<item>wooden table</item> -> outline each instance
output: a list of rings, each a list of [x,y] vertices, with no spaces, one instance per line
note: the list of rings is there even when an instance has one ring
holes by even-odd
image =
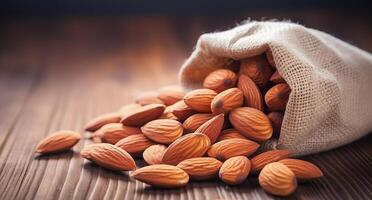
[[[184,188],[168,190],[151,188],[142,183],[130,179],[127,173],[117,173],[103,169],[82,159],[78,151],[92,141],[84,140],[74,147],[73,151],[49,156],[37,157],[33,151],[38,141],[50,133],[62,129],[77,130],[84,134],[83,127],[88,120],[99,114],[115,110],[133,100],[133,96],[142,91],[177,82],[177,74],[179,67],[191,52],[197,38],[201,33],[233,26],[237,22],[241,21],[245,17],[191,17],[173,18],[154,16],[155,17],[26,19],[1,21],[0,42],[0,199],[177,199],[271,199],[276,197],[266,194],[258,185],[256,177],[251,177],[242,185],[233,187],[227,186],[218,180],[206,182],[193,182]],[[290,198],[295,199],[372,199],[372,134],[346,146],[327,152],[304,158],[317,164],[323,170],[325,177],[320,180],[300,184],[297,190]],[[363,14],[348,16],[342,22],[351,24],[347,29],[337,21],[344,13],[335,13],[330,18],[327,12],[312,15],[310,11],[308,15],[297,13],[284,16],[317,28],[334,33],[338,36],[371,51],[372,47],[371,36],[372,30]],[[274,13],[265,16],[280,17],[284,15]],[[257,17],[261,15],[251,13]]]

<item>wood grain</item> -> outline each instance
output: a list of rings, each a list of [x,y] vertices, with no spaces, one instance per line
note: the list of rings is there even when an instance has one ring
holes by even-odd
[[[176,83],[179,66],[190,53],[199,35],[203,33],[232,26],[237,19],[242,21],[243,17],[223,19],[219,18],[213,19],[205,17],[177,19],[159,16],[150,18],[138,17],[131,19],[114,18],[106,19],[91,19],[15,20],[3,22],[0,31],[0,111],[0,199],[234,199],[273,199],[277,198],[267,194],[258,186],[257,177],[251,177],[240,186],[230,187],[217,180],[205,182],[192,182],[186,188],[166,190],[149,187],[142,183],[130,179],[127,172],[119,173],[103,169],[81,158],[79,152],[83,146],[89,144],[90,140],[82,140],[72,151],[48,156],[36,156],[33,151],[38,141],[50,133],[62,129],[78,130],[84,135],[83,126],[88,120],[99,114],[116,110],[121,106],[132,101],[134,95],[141,91],[155,89],[163,85]],[[324,171],[325,177],[319,180],[301,184],[291,199],[368,199],[372,197],[372,134],[353,143],[334,150],[304,158],[315,163]],[[319,14],[310,19],[295,13],[291,15],[305,23],[337,33],[370,51],[372,47],[370,40],[371,28],[360,29],[368,20],[360,21],[363,15],[357,15],[349,20],[355,29],[345,30],[335,19],[343,14],[336,13],[326,22],[314,21],[316,17],[324,19],[326,15]],[[138,165],[145,165],[140,159]]]

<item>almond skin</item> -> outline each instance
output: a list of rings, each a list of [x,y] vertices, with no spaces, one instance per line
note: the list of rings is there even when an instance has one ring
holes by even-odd
[[[236,88],[230,88],[216,95],[211,104],[211,109],[213,114],[219,114],[223,113],[226,114],[233,109],[236,108],[240,107],[243,103],[243,93],[240,89]]]
[[[266,58],[268,62],[270,65],[271,66],[275,69],[276,69],[276,65],[273,57],[272,51],[269,49],[264,53],[266,54]]]
[[[202,124],[206,123],[206,122],[214,117],[213,114],[209,114],[197,113],[199,114],[195,114],[186,119],[183,123],[183,126],[185,130],[185,132],[195,132]]]
[[[231,123],[235,129],[248,138],[258,141],[265,141],[271,138],[273,131],[269,118],[261,111],[254,108],[246,107],[240,107],[242,108],[237,108],[231,111],[229,118]]]
[[[288,85],[289,84],[283,83],[281,83],[274,86],[267,91],[265,95],[265,102],[270,111],[285,111],[286,106],[291,90]]]
[[[224,114],[219,114],[221,115],[218,115],[209,120],[200,126],[195,132],[200,133],[202,133],[208,136],[212,144],[214,144],[218,137],[223,127],[224,123]]]
[[[133,159],[126,151],[113,145],[106,143],[102,143],[98,144],[92,144],[85,147],[84,148],[80,153],[83,158],[90,160],[95,163],[105,168],[113,170],[123,171],[134,170],[136,167],[135,161]]]
[[[135,103],[139,104],[143,106],[151,104],[164,104],[164,102],[158,98],[159,94],[158,92],[154,91],[146,91],[141,93],[135,97]]]
[[[304,181],[305,180],[310,180],[319,178],[323,176],[323,172],[315,165],[309,162],[303,160],[295,159],[285,159],[278,161],[283,164],[293,171],[297,179]]]
[[[74,145],[78,143],[82,136],[78,133],[73,131],[63,130],[62,131],[58,131],[49,135],[40,141],[36,147],[36,148],[35,152],[43,154],[54,153],[65,151],[71,149]]]
[[[218,69],[209,74],[205,79],[203,83],[203,87],[209,89],[219,92],[221,92],[227,89],[231,88],[235,86],[237,81],[237,76],[233,71],[226,69]]]
[[[185,96],[184,99],[185,104],[192,108],[194,110],[198,112],[205,113],[210,113],[211,111],[211,103],[214,98],[217,94],[218,93],[213,90],[207,89],[199,89],[188,92]]]
[[[148,147],[143,153],[143,158],[149,165],[160,164],[161,164],[162,158],[167,148],[165,145],[156,144]]]
[[[222,164],[223,163],[214,158],[206,157],[196,157],[198,158],[193,158],[187,159],[179,163],[177,166],[178,167],[182,169],[189,175],[191,180],[206,180],[211,179],[215,177],[217,177],[219,170]]]
[[[135,134],[137,135],[132,135],[125,138],[119,141],[114,145],[124,150],[130,154],[135,157],[141,156],[144,150],[148,148],[150,146],[154,144],[152,141],[147,138],[142,134]]]
[[[238,138],[239,139],[247,139],[244,135],[240,134],[236,129],[230,128],[232,129],[227,129],[222,131],[219,136],[217,140],[218,141],[222,141],[222,140]]]
[[[257,86],[261,88],[264,87],[269,80],[271,76],[272,72],[272,70],[267,60],[265,55],[260,55],[256,56],[241,60],[240,71],[240,73],[248,76],[255,82]]]
[[[156,187],[167,188],[176,188],[185,186],[188,182],[189,181],[189,177],[187,173],[183,170],[175,166],[163,164],[160,164],[156,165],[152,165],[141,168],[131,173],[131,177],[132,177],[140,181]]]
[[[251,166],[250,162],[248,158],[244,156],[235,156],[237,157],[232,157],[226,160],[222,165],[219,171],[219,178],[224,182],[227,184],[232,185],[237,185],[245,181],[249,174]]]
[[[101,137],[102,141],[107,143],[114,144],[115,144],[120,140],[128,136],[136,134],[142,134],[141,130],[139,128],[135,127],[133,127],[125,126],[120,123],[110,123],[112,124],[107,124],[103,126],[94,133],[94,135],[97,135]]]
[[[248,156],[252,154],[258,149],[259,145],[257,143],[247,139],[241,139],[235,138],[237,139],[229,139],[223,140],[212,145],[208,151],[208,153],[207,151],[208,156],[215,158],[219,160],[225,160],[232,157],[237,156]]]
[[[203,156],[207,151],[210,147],[211,143],[209,139],[206,135],[199,133],[191,133],[186,135],[179,138],[170,145],[167,149],[163,156],[162,161],[165,164],[176,165],[182,161],[190,158],[199,157]]]
[[[142,107],[140,104],[138,104],[132,103],[134,104],[129,104],[122,106],[119,110],[119,112],[121,115],[127,113],[127,112],[131,112],[131,111],[139,108]]]
[[[259,89],[252,79],[249,77],[245,75],[242,74],[239,76],[238,87],[243,93],[244,97],[244,102],[247,107],[250,107],[255,108],[262,111],[264,110],[264,103],[262,95]]]
[[[97,117],[93,119],[86,124],[85,129],[87,131],[93,132],[97,130],[103,126],[110,123],[116,123],[120,122],[121,116],[122,115],[118,112],[111,112],[113,113],[108,113],[100,115]]]
[[[144,135],[145,136],[151,140],[162,144],[170,144],[178,138],[182,136],[183,132],[183,128],[181,123],[175,120],[169,119],[157,119],[159,120],[154,120],[149,122],[141,128],[142,131]]]
[[[278,162],[274,162],[267,165],[263,168],[259,175],[259,183],[262,188],[267,192],[278,196],[287,196],[294,192],[297,187],[297,181],[294,173],[287,167],[283,164]]]
[[[126,113],[122,115],[121,123],[124,125],[129,126],[141,126],[147,123],[148,122],[156,119],[162,115],[165,109],[165,106],[161,104],[150,104],[137,109],[136,109],[131,112]]]
[[[184,95],[185,95],[181,87],[177,85],[169,85],[171,86],[167,86],[161,87],[158,91],[158,97],[164,104],[168,106],[173,104],[183,99]]]
[[[283,159],[288,158],[288,157],[290,153],[288,150],[270,150],[272,151],[267,151],[257,155],[251,159],[252,167],[251,171],[253,172],[257,172],[261,170],[266,165],[273,162],[276,162]]]
[[[272,112],[267,115],[267,116],[270,120],[273,128],[273,131],[274,135],[279,136],[280,134],[283,118],[284,117],[282,113],[278,112]]]
[[[186,105],[183,100],[177,102],[171,106],[171,112],[177,117],[179,121],[183,121],[189,117],[194,114],[196,114],[196,111],[192,109],[192,108]]]
[[[286,83],[286,82],[279,73],[278,71],[275,71],[270,78],[270,81],[275,83],[277,84],[282,83]]]

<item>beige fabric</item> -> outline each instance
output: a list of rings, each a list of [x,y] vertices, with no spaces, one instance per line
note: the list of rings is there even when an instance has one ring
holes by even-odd
[[[280,137],[278,141],[270,141],[266,144],[271,148],[286,149],[292,150],[297,155],[310,154],[334,148],[351,142],[367,134],[372,131],[372,55],[366,52],[325,33],[296,24],[285,22],[248,22],[230,30],[223,32],[204,34],[199,38],[195,50],[182,67],[179,76],[181,83],[188,88],[199,88],[205,76],[214,69],[224,67],[231,58],[237,60],[260,54],[270,49],[273,55],[275,63],[279,72],[292,89],[285,114]]]

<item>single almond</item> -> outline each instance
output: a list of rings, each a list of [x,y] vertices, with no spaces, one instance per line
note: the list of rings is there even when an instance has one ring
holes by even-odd
[[[285,159],[278,161],[283,164],[293,171],[297,179],[302,180],[310,180],[319,178],[323,176],[323,172],[315,165],[309,162],[303,160],[295,159]]]
[[[165,152],[167,148],[165,145],[157,144],[153,145],[152,145],[147,148],[146,149],[143,153],[143,158],[147,164],[148,163],[149,165],[160,164],[161,164],[162,159]]]
[[[215,158],[219,160],[225,160],[232,157],[239,156],[248,156],[252,154],[258,149],[259,145],[259,144],[250,140],[246,139],[240,139],[236,138],[234,139],[229,139],[223,140],[212,145],[208,151],[208,153],[207,151],[208,156]]]
[[[218,141],[222,141],[222,140],[238,138],[241,139],[247,139],[244,135],[240,134],[236,129],[230,128],[232,129],[227,129],[222,131],[219,136],[217,140]]]
[[[283,164],[278,162],[274,162],[267,165],[263,168],[258,177],[260,186],[267,192],[278,196],[287,196],[294,192],[297,187],[297,181],[294,173],[287,167]]]
[[[186,119],[183,123],[183,126],[185,130],[185,132],[194,132],[203,124],[214,117],[213,114],[209,114],[200,113],[196,114],[195,114]]]
[[[102,136],[101,137],[102,141],[107,143],[114,144],[115,144],[120,140],[128,136],[138,134],[142,134],[141,130],[137,127],[124,126],[123,124],[119,123],[110,123],[112,124],[107,124],[103,126],[94,133],[96,135]]]
[[[137,109],[143,106],[139,105],[141,104],[132,103],[134,104],[129,104],[122,106],[119,110],[119,112],[121,115],[132,111],[133,110]]]
[[[154,91],[146,91],[141,93],[135,97],[135,102],[143,106],[151,104],[164,104],[164,102],[158,98],[159,94],[158,92]]]
[[[218,114],[222,113],[226,114],[233,109],[239,107],[243,104],[243,93],[240,89],[236,88],[231,88],[222,92],[215,96],[211,104],[211,109],[213,114]]]
[[[218,115],[209,120],[200,126],[195,132],[200,133],[202,133],[208,136],[212,144],[214,144],[218,137],[223,127],[224,123],[224,114],[219,114],[221,115]]]
[[[170,85],[172,86],[167,86],[161,87],[158,91],[158,98],[162,101],[163,101],[165,105],[171,105],[183,99],[184,95],[185,95],[181,87],[177,85]]]
[[[252,172],[257,172],[261,170],[266,165],[273,162],[276,162],[283,159],[288,158],[288,157],[290,153],[288,150],[270,150],[257,155],[251,159],[252,167]]]
[[[175,120],[169,119],[157,119],[159,120],[154,120],[149,122],[142,127],[141,128],[142,131],[144,135],[145,136],[151,140],[162,144],[170,144],[178,138],[182,136],[183,132],[183,128],[181,123]]]
[[[80,153],[83,158],[90,160],[95,163],[105,168],[113,170],[123,171],[134,170],[136,167],[135,161],[133,159],[126,151],[111,144],[105,143],[101,143],[97,144],[92,144],[85,147],[83,149]]]
[[[49,135],[40,141],[36,147],[36,148],[35,152],[43,154],[54,153],[65,151],[71,149],[74,145],[78,143],[82,136],[78,133],[73,131],[63,130],[62,131],[58,131]]]
[[[257,86],[251,78],[243,74],[242,74],[239,76],[238,87],[243,93],[244,97],[244,102],[247,107],[252,107],[262,111],[264,110],[264,106],[262,94]]]
[[[122,115],[121,123],[124,125],[129,126],[141,126],[145,124],[150,121],[154,120],[160,117],[163,113],[165,109],[165,106],[161,104],[150,104],[134,110],[130,112],[126,113]]]
[[[128,152],[130,154],[135,157],[142,156],[143,151],[149,147],[150,146],[154,144],[154,143],[142,134],[136,134],[124,138],[116,143],[115,146],[119,147],[124,150]]]
[[[248,76],[255,82],[257,86],[261,88],[264,87],[269,80],[271,76],[272,72],[272,70],[267,60],[265,55],[260,55],[252,57],[241,60],[240,73]]]
[[[194,114],[196,114],[196,111],[192,109],[192,108],[185,104],[183,100],[177,102],[171,106],[171,112],[177,117],[179,121],[183,121],[189,117]]]
[[[170,165],[162,164],[158,164],[156,165],[152,165],[141,168],[131,173],[131,177],[132,177],[140,181],[156,187],[167,188],[174,188],[181,187],[185,186],[188,182],[189,181],[189,177],[187,173],[183,170],[178,167]]]
[[[87,131],[93,132],[97,130],[103,126],[110,123],[116,123],[120,122],[121,116],[122,115],[118,112],[111,112],[113,113],[108,113],[100,115],[97,117],[93,119],[86,124],[85,129]]]
[[[167,108],[164,112],[158,119],[169,119],[178,121],[179,120],[178,117],[177,117],[171,112],[167,111]]]
[[[254,108],[246,107],[240,107],[242,108],[237,108],[231,111],[229,117],[231,123],[235,129],[248,138],[258,141],[264,141],[270,139],[272,135],[273,131],[269,118],[261,111]]]
[[[222,162],[214,158],[206,157],[196,157],[198,158],[193,158],[187,159],[179,163],[177,166],[178,167],[182,169],[189,175],[191,180],[206,180],[211,179],[215,177],[217,177],[219,170],[222,164]]]
[[[207,113],[211,112],[211,103],[214,98],[217,94],[218,93],[213,90],[209,89],[199,89],[188,92],[184,97],[184,100],[185,104],[192,108],[194,110],[198,112]]]
[[[267,91],[265,95],[265,102],[270,111],[284,111],[286,107],[289,97],[291,90],[287,83],[281,83],[274,86]]]
[[[222,165],[219,171],[219,178],[224,182],[227,184],[232,185],[237,185],[245,181],[247,178],[249,174],[251,166],[250,162],[248,158],[244,156],[235,156],[237,157],[232,157],[226,160]]]
[[[283,118],[283,114],[279,112],[272,112],[267,115],[267,116],[270,120],[273,128],[273,131],[274,135],[279,136],[280,134]]]
[[[206,135],[199,133],[190,133],[179,138],[170,145],[167,149],[163,156],[162,161],[165,164],[176,165],[182,161],[190,158],[199,157],[203,156],[207,151],[209,148],[211,143],[209,139]]]
[[[206,88],[219,92],[221,92],[227,89],[231,88],[235,86],[237,81],[237,76],[233,71],[226,69],[219,69],[212,72],[205,78],[203,83],[203,87]]]
[[[270,78],[270,81],[277,84],[280,83],[286,83],[286,82],[283,78],[279,73],[278,71],[275,71]]]

